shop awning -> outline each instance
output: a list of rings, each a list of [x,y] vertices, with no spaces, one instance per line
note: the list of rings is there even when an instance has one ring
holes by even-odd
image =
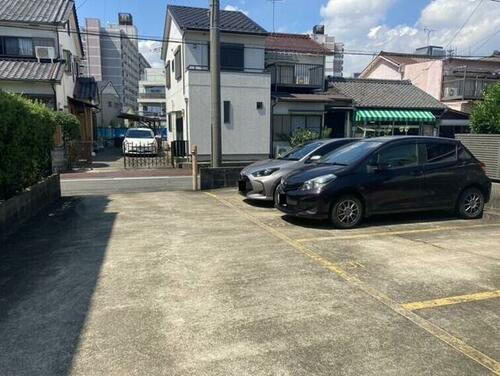
[[[359,123],[383,121],[394,122],[411,122],[434,123],[436,122],[436,118],[431,111],[407,110],[378,110],[372,109],[370,110],[356,110],[355,122]]]

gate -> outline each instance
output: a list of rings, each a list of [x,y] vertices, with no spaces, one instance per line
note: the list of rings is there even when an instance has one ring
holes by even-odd
[[[92,141],[72,141],[65,143],[65,153],[68,159],[68,169],[77,168],[90,168],[92,165],[92,159],[93,145]]]
[[[169,167],[169,152],[168,143],[158,140],[156,144],[140,143],[133,143],[127,142],[122,144],[122,150],[124,158],[124,169],[139,168],[148,168],[152,169]]]

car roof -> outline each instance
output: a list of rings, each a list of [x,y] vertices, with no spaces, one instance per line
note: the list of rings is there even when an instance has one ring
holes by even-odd
[[[458,143],[458,140],[448,138],[431,136],[383,136],[381,137],[374,137],[370,138],[360,139],[358,140],[365,142],[378,142],[387,143],[395,141],[413,140],[428,141],[436,141],[449,142]]]

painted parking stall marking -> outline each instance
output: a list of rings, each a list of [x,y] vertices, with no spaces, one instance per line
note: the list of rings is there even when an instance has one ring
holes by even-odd
[[[432,335],[489,370],[495,374],[500,375],[500,362],[492,358],[473,347],[436,325],[403,306],[376,289],[367,284],[345,270],[339,265],[322,256],[306,246],[301,242],[293,239],[279,230],[259,221],[257,218],[249,214],[243,209],[227,200],[209,192],[205,192],[205,194],[217,200],[222,204],[231,208],[250,221],[272,235],[293,247],[296,250],[331,272],[335,273],[348,283],[357,288],[415,324]],[[331,239],[339,239],[337,238],[328,238]]]
[[[403,304],[402,307],[410,311],[414,311],[423,309],[439,307],[444,306],[470,302],[491,299],[500,298],[500,289],[495,291],[490,291],[451,297],[415,302]]]

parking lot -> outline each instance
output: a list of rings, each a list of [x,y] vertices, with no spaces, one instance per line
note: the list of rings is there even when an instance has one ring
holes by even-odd
[[[11,240],[0,259],[0,368],[8,375],[38,374],[111,375],[138,374],[165,375],[477,375],[500,374],[500,215],[488,211],[481,220],[466,221],[438,213],[372,218],[357,230],[334,230],[328,223],[288,218],[267,205],[248,204],[232,189],[205,192],[161,192],[66,198],[59,208],[47,215],[42,226],[25,230],[25,239]],[[56,223],[59,230],[45,231]],[[17,276],[32,278],[28,283]]]

